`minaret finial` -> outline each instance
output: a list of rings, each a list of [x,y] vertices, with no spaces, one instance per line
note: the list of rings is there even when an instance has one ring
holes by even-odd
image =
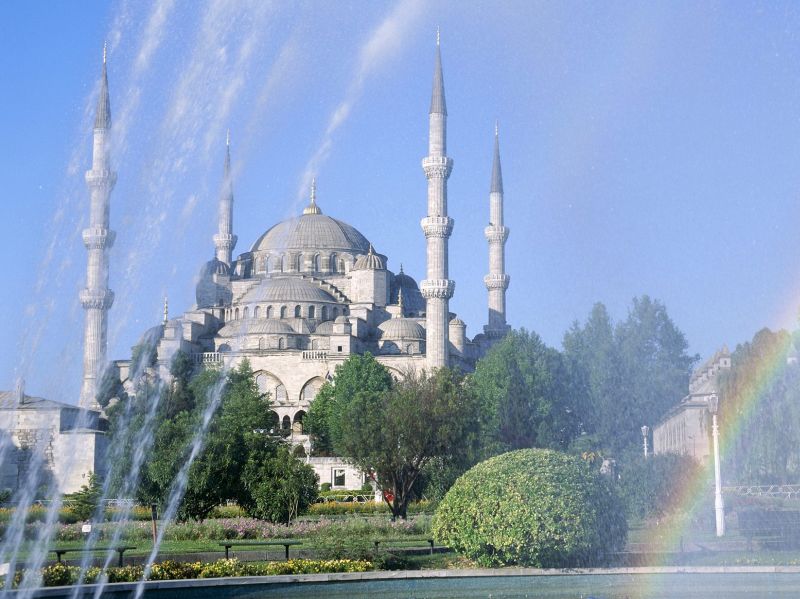
[[[436,38],[436,42],[437,46],[440,46],[440,29],[438,25],[437,24]]]
[[[320,214],[322,213],[321,209],[317,206],[316,201],[316,177],[312,177],[310,192],[310,202],[308,206],[303,210],[303,215],[316,214]]]
[[[165,294],[164,300],[163,313],[163,323],[166,327],[166,325],[168,321],[168,298]]]
[[[401,287],[398,292],[398,305],[399,307],[398,318],[403,318],[404,316],[404,307],[403,298],[402,287]]]
[[[104,41],[103,52],[103,64],[106,64],[107,58],[107,41]]]
[[[496,118],[494,131],[495,133],[495,137],[499,137],[499,122]]]
[[[228,128],[226,134],[226,145],[229,149],[230,145],[230,128]]]
[[[399,273],[397,274],[404,274],[403,265],[404,264],[400,263]]]

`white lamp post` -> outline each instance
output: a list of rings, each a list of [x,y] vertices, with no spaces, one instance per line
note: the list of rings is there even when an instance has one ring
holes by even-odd
[[[644,458],[647,459],[648,457],[648,440],[649,426],[645,425],[641,427],[641,431],[643,438]]]
[[[720,457],[719,454],[719,432],[717,420],[717,415],[719,403],[719,397],[715,394],[711,394],[708,400],[709,410],[712,415],[712,431],[714,454],[715,478],[715,503],[716,525],[716,535],[719,537],[723,536],[725,531],[724,512],[724,503],[721,488]]]

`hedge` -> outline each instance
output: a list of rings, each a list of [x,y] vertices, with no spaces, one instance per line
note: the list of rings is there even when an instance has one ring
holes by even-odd
[[[627,531],[623,508],[606,480],[581,459],[551,450],[524,449],[494,457],[475,466],[457,480],[440,503],[433,518],[432,531],[435,539],[485,566],[520,565],[539,567],[564,567],[598,565],[605,562],[606,555],[623,549]]]

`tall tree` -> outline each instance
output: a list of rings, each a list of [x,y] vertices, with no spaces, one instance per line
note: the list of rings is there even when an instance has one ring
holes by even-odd
[[[732,356],[731,370],[721,376],[720,411],[719,417],[723,464],[723,475],[727,481],[745,484],[777,484],[796,483],[800,476],[800,366],[794,361],[792,336],[785,331],[773,332],[765,328],[757,333],[752,341],[738,346]]]
[[[485,456],[521,448],[532,447],[564,448],[578,432],[579,419],[576,404],[570,390],[571,385],[559,351],[546,346],[537,335],[523,329],[510,333],[490,350],[478,363],[468,382],[471,391],[480,400],[484,451]]]
[[[356,400],[343,398],[340,404],[338,393],[334,422],[348,420],[348,426],[340,422],[334,427],[333,443],[338,454],[345,456],[364,472],[373,471],[384,490],[390,490],[392,495],[391,506],[393,517],[405,518],[412,490],[422,471],[432,460],[437,459],[444,463],[462,460],[464,455],[474,454],[473,447],[478,441],[478,403],[466,390],[460,375],[448,369],[437,369],[431,376],[409,373],[388,390]]]

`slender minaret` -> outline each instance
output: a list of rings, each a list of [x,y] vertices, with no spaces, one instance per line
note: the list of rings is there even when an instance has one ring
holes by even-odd
[[[446,108],[438,29],[436,57],[431,105],[429,113],[429,155],[422,160],[422,166],[428,181],[428,216],[420,221],[427,241],[427,278],[420,283],[421,292],[426,301],[426,362],[429,370],[446,366],[449,362],[449,299],[453,296],[455,284],[448,276],[448,241],[455,221],[447,216],[447,180],[452,170],[453,162],[446,154]]]
[[[506,292],[511,278],[505,272],[505,244],[509,234],[509,229],[504,226],[503,209],[503,188],[499,146],[499,136],[498,125],[495,124],[494,154],[489,199],[489,225],[485,229],[485,236],[489,245],[489,273],[483,278],[488,291],[488,323],[484,328],[485,334],[490,338],[498,338],[504,336],[509,328],[506,322]]]
[[[82,233],[83,241],[88,253],[87,276],[86,287],[80,293],[80,301],[86,312],[84,342],[84,371],[80,402],[83,408],[100,409],[97,399],[98,380],[106,363],[107,347],[107,314],[114,301],[114,294],[108,287],[108,251],[113,245],[115,233],[109,229],[109,197],[116,181],[116,173],[110,170],[109,153],[109,136],[111,124],[111,117],[106,64],[106,49],[104,45],[101,85],[94,126],[92,168],[86,172],[85,179],[91,196],[89,226]]]
[[[213,238],[216,250],[216,258],[230,267],[232,260],[232,252],[237,242],[237,236],[233,234],[233,189],[231,171],[230,144],[230,132],[228,131],[226,138],[226,153],[224,165],[224,177],[220,199],[218,221],[218,233]]]

